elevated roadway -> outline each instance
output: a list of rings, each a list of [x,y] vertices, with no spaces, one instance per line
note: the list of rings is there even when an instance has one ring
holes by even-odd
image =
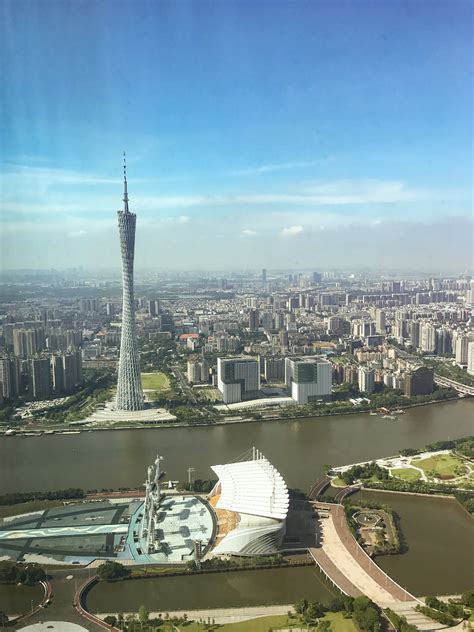
[[[474,396],[474,386],[469,386],[441,376],[435,373],[434,379],[435,383],[440,386],[444,387],[451,388],[462,394],[467,395]]]

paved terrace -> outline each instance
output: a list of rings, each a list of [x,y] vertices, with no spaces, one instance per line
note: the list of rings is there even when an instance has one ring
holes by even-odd
[[[445,627],[416,612],[415,607],[420,603],[417,599],[388,576],[365,552],[359,545],[348,528],[343,505],[314,503],[313,507],[329,517],[320,519],[320,547],[314,547],[309,549],[311,555],[317,564],[330,581],[346,594],[356,597],[365,594],[382,608],[389,608],[407,618],[408,622],[423,630],[435,630]]]

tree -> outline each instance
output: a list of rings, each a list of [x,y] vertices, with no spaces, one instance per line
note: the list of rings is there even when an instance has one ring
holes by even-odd
[[[474,589],[465,592],[462,594],[461,601],[465,606],[472,608],[474,608]]]
[[[300,599],[299,601],[295,603],[294,608],[296,613],[300,615],[304,615],[308,607],[308,601],[305,599]]]
[[[131,575],[131,570],[119,563],[111,561],[108,561],[98,567],[98,575],[101,580],[112,581],[126,578]]]
[[[138,616],[139,620],[141,623],[145,623],[148,621],[150,613],[146,606],[145,605],[141,605],[138,610]]]
[[[331,622],[328,620],[320,620],[318,624],[318,632],[331,632]]]
[[[113,615],[108,615],[104,618],[104,622],[109,625],[113,627],[116,623],[117,622],[117,618]]]

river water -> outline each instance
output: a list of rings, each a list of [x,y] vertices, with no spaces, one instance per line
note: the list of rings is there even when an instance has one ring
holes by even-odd
[[[87,606],[91,612],[115,612],[119,606],[123,612],[137,611],[142,603],[151,611],[158,612],[225,607],[236,607],[281,604],[293,604],[301,598],[326,602],[337,594],[314,565],[302,567],[218,573],[199,576],[182,576],[167,578],[140,579],[131,581],[111,583],[101,582],[92,589],[87,598]]]
[[[405,447],[422,447],[428,443],[447,438],[457,438],[474,433],[474,400],[463,400],[409,409],[395,421],[364,414],[194,427],[94,432],[83,432],[79,435],[45,435],[38,437],[0,437],[0,493],[78,487],[89,489],[132,487],[142,484],[146,475],[146,469],[158,453],[164,457],[163,466],[169,478],[187,480],[187,467],[195,467],[195,479],[214,477],[209,465],[229,462],[254,445],[262,451],[283,475],[288,485],[306,490],[321,475],[325,464],[339,465],[392,455]]]
[[[144,479],[147,467],[158,453],[164,456],[164,468],[171,479],[187,480],[187,467],[195,467],[195,478],[209,478],[213,476],[210,465],[231,461],[253,445],[260,449],[280,471],[290,487],[307,490],[322,473],[325,464],[342,465],[391,455],[406,447],[421,447],[438,440],[474,435],[474,400],[463,400],[409,409],[396,422],[365,414],[248,423],[202,427],[113,431],[34,437],[0,437],[0,493],[36,490],[53,490],[70,487],[93,489],[139,486]],[[381,566],[403,585],[418,594],[437,593],[452,593],[474,587],[474,522],[456,502],[447,500],[365,492],[389,504],[399,513],[409,549],[404,555],[378,558]],[[272,590],[278,592],[281,582],[275,582]],[[198,581],[212,582],[216,580],[202,577]],[[293,573],[306,572],[301,569],[289,569]],[[190,578],[175,578],[177,584]],[[291,599],[280,594],[280,598],[289,603]],[[257,603],[264,603],[267,598],[260,597]]]
[[[41,585],[27,586],[10,585],[0,585],[0,611],[5,613],[9,616],[22,614],[28,612],[39,603],[43,595],[43,589]]]

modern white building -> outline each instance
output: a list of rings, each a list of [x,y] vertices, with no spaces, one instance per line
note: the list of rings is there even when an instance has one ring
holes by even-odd
[[[254,447],[242,460],[228,464],[212,466],[212,470],[217,474],[219,480],[209,496],[209,501],[218,515],[222,512],[221,524],[232,525],[218,533],[216,545],[212,551],[212,555],[262,555],[276,553],[280,547],[285,533],[287,516],[289,505],[289,495],[285,481],[273,465]]]
[[[259,363],[258,359],[249,357],[237,357],[235,358],[218,358],[217,371],[218,369],[218,389],[222,393],[223,403],[228,404],[239,402],[245,399],[251,399],[257,397],[260,390],[260,376]]]
[[[299,357],[295,358],[286,358],[285,363],[285,380],[287,388],[290,390],[291,396],[298,404],[307,404],[308,402],[330,396],[332,389],[332,366],[330,362],[324,358],[320,357],[310,357],[304,358]]]
[[[469,375],[470,375],[474,376],[474,340],[471,340],[468,345],[467,371]]]
[[[457,337],[455,347],[455,359],[457,364],[461,366],[467,366],[468,362],[468,352],[469,344],[470,340],[468,335],[462,335]]]

